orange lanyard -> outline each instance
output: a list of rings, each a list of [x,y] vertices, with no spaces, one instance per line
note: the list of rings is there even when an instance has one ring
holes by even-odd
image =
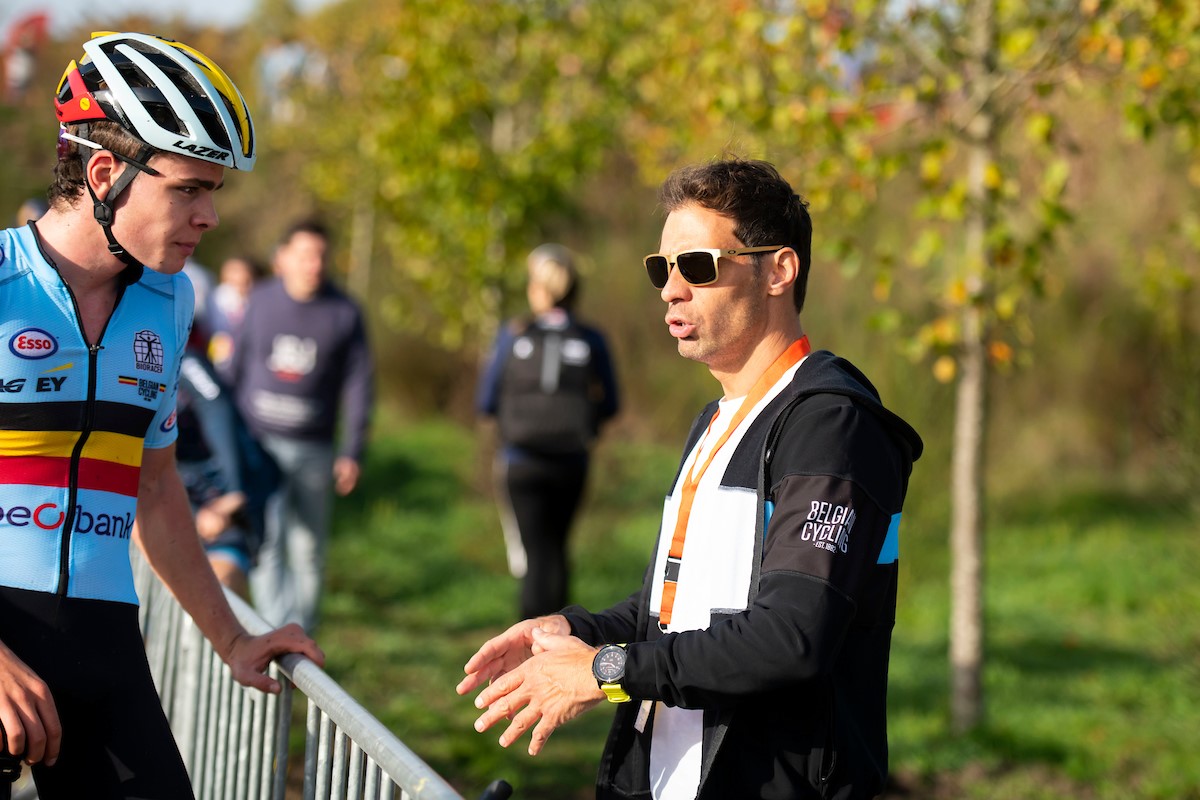
[[[680,568],[690,515],[698,486],[706,471],[717,453],[754,407],[758,404],[785,373],[811,352],[809,339],[805,336],[794,342],[760,377],[744,400],[724,432],[709,453],[697,473],[696,465],[699,460],[703,439],[697,446],[697,455],[682,483],[682,494],[674,533],[668,555],[665,571],[659,623],[664,630],[671,620]],[[709,423],[709,432],[717,415]]]

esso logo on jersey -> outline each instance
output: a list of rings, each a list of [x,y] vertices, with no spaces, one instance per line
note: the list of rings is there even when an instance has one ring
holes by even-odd
[[[10,338],[9,345],[10,351],[18,357],[31,360],[44,358],[54,355],[58,350],[58,344],[55,338],[49,333],[41,329],[29,327],[17,332]]]

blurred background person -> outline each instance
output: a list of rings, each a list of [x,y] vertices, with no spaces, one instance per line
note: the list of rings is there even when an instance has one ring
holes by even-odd
[[[208,306],[214,285],[213,277],[208,267],[193,257],[187,257],[182,272],[191,281],[195,296],[194,320],[202,325],[202,330],[207,334],[207,328],[204,323],[208,316]]]
[[[42,217],[48,209],[48,204],[43,198],[34,197],[26,200],[20,205],[16,213],[15,222],[18,227],[23,226]]]
[[[208,559],[221,583],[245,599],[250,599],[248,577],[264,532],[266,500],[279,484],[279,468],[249,431],[236,408],[231,392],[223,385],[204,353],[205,333],[198,322],[182,359],[177,407],[178,442],[177,465],[195,516],[197,529]]]
[[[217,284],[213,288],[208,304],[205,323],[209,333],[208,356],[219,373],[224,373],[228,368],[232,354],[234,337],[241,324],[250,293],[259,280],[265,275],[265,270],[257,260],[248,255],[235,255],[226,259],[220,266]]]
[[[289,226],[276,249],[273,261],[275,277],[258,285],[251,294],[234,345],[229,374],[239,408],[252,431],[282,470],[281,486],[268,501],[264,540],[250,575],[254,604],[265,619],[298,622],[308,631],[315,629],[332,508],[332,491],[345,497],[357,487],[372,401],[373,371],[361,308],[328,280],[329,232],[320,222],[305,220]],[[339,420],[342,431],[334,449]]]
[[[562,245],[550,243],[535,248],[528,256],[527,300],[532,314],[508,321],[500,331],[478,386],[477,411],[498,421],[499,447],[495,464],[496,490],[510,573],[522,581],[519,608],[523,619],[551,613],[566,605],[569,578],[567,538],[583,495],[589,466],[589,452],[601,426],[618,411],[618,388],[609,348],[601,331],[578,322],[572,313],[579,286],[574,254]]]

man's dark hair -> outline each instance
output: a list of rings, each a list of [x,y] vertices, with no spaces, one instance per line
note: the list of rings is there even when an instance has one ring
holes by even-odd
[[[730,218],[734,223],[734,234],[744,246],[786,245],[794,249],[799,258],[800,268],[794,287],[793,301],[798,314],[803,308],[811,259],[812,223],[805,203],[773,166],[765,161],[729,158],[679,168],[668,177],[659,190],[659,201],[667,215],[685,205],[695,204]]]
[[[279,245],[284,245],[291,241],[296,234],[303,233],[311,234],[324,239],[327,243],[331,241],[329,228],[320,220],[313,218],[307,218],[292,223],[284,232],[279,241]]]

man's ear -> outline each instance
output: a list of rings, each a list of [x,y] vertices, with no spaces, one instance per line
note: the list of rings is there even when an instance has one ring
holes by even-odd
[[[799,275],[800,268],[798,255],[792,247],[785,247],[771,254],[773,260],[767,273],[768,283],[768,295],[773,296],[787,295],[790,297],[793,291],[793,286]]]
[[[101,150],[94,153],[89,160],[85,169],[85,178],[89,183],[96,195],[101,201],[105,200],[117,178],[124,170],[132,168],[116,157],[111,151]]]

